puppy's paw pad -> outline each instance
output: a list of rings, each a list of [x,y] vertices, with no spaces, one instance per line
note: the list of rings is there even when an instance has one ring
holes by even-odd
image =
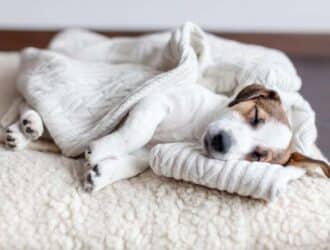
[[[44,130],[42,121],[40,117],[37,113],[33,111],[34,112],[29,112],[21,117],[21,129],[26,137],[31,140],[36,140],[43,134]]]
[[[93,178],[91,173],[88,173],[85,180],[84,179],[83,188],[85,192],[89,192],[89,193],[93,192],[95,187]]]
[[[18,149],[17,144],[15,141],[10,141],[7,139],[6,138],[5,144],[6,148],[11,149],[13,150]]]
[[[101,176],[100,170],[98,165],[97,164],[93,166],[91,171],[96,175],[94,176],[99,176],[97,177]]]
[[[19,129],[17,125],[15,124],[11,126],[6,130],[5,143],[5,145],[8,149],[15,150],[21,149],[25,147],[27,145],[28,141]]]
[[[85,178],[83,185],[83,189],[87,192],[92,192],[98,190],[100,185],[102,181],[102,177],[100,168],[97,164],[93,166],[90,166],[90,165],[87,161],[87,166],[89,166],[89,170],[88,171]]]
[[[7,141],[10,142],[14,142],[17,140],[15,138],[10,135],[9,134],[6,138]]]
[[[29,124],[30,122],[31,124],[30,120],[24,119],[23,118],[22,123],[24,126]]]
[[[91,165],[89,166],[93,166],[99,162],[100,162],[100,156],[99,158],[96,150],[95,152],[95,149],[90,146],[85,150],[84,154],[85,160]]]

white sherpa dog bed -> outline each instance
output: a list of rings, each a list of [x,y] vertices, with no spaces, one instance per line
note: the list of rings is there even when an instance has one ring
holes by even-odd
[[[119,182],[92,196],[83,193],[77,180],[81,175],[81,162],[56,155],[26,151],[12,153],[1,148],[0,153],[0,163],[2,170],[0,177],[1,194],[0,198],[3,202],[0,208],[0,249],[22,248],[29,249],[79,249],[136,249],[136,245],[142,248],[161,249],[165,248],[176,249],[215,249],[270,248],[299,249],[303,248],[314,249],[327,248],[330,240],[330,200],[329,196],[330,186],[328,179],[303,177],[293,182],[287,192],[271,203],[247,199],[194,185],[158,177],[149,171],[135,178]],[[8,92],[13,93],[14,77],[17,67],[18,55],[3,53],[0,58],[1,68],[5,71],[0,70],[1,86],[10,86]],[[314,146],[310,149],[313,155],[321,157]],[[9,106],[2,104],[0,111],[4,111]]]
[[[41,116],[51,136],[65,156],[76,156],[82,153],[89,143],[110,133],[128,112],[138,101],[152,93],[164,91],[179,85],[184,86],[195,84],[201,84],[216,92],[224,100],[234,97],[235,93],[247,85],[256,82],[277,90],[281,96],[292,126],[294,150],[315,158],[320,158],[311,150],[316,138],[314,112],[297,91],[300,87],[300,79],[290,61],[286,56],[278,51],[255,46],[241,44],[217,38],[204,32],[196,25],[187,23],[170,33],[156,34],[138,38],[124,39],[126,38],[111,39],[83,30],[62,32],[54,38],[46,51],[33,48],[25,49],[21,55],[21,64],[17,78],[17,88],[26,100]],[[270,200],[284,190],[289,182],[302,176],[305,172],[296,168],[284,168],[270,164],[238,161],[222,162],[208,159],[192,147],[185,145],[184,155],[179,155],[182,151],[179,147],[158,145],[157,155],[151,155],[150,166],[156,173],[189,181],[226,191],[252,197]],[[14,112],[10,111],[1,122],[4,128],[9,125]],[[166,162],[160,158],[167,158]]]

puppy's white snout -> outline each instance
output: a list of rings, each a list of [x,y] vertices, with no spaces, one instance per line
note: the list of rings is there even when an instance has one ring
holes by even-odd
[[[211,123],[208,127],[205,134],[203,141],[204,146],[206,150],[207,154],[213,158],[221,160],[236,159],[243,159],[246,154],[250,151],[253,143],[252,138],[253,131],[245,121],[238,113],[232,111],[226,113],[221,116],[221,118]]]

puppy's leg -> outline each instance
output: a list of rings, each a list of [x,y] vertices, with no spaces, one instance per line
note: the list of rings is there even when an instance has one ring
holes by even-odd
[[[18,119],[18,121],[10,126],[6,129],[5,142],[5,146],[10,149],[15,150],[19,150],[23,149],[28,145],[29,141],[22,132],[20,128],[20,122]]]
[[[42,120],[39,114],[28,105],[27,103],[23,102],[20,106],[20,119],[19,117],[20,123],[20,127],[26,138],[32,141],[38,140],[44,132],[44,128]]]
[[[106,186],[106,185],[111,184],[119,180],[126,179],[135,176],[140,173],[144,171],[148,166],[148,161],[149,157],[146,150],[142,149],[135,153],[130,155],[123,155],[116,157],[116,156],[103,160],[96,164],[92,166],[88,166],[89,168],[84,178],[83,187],[85,191],[90,192],[99,190]]]
[[[6,147],[14,150],[18,150],[26,148],[30,141],[38,140],[43,133],[44,129],[43,124],[40,115],[29,106],[26,102],[22,101],[19,105],[19,113],[20,117],[15,123],[11,125],[6,129],[5,142]]]
[[[158,125],[162,122],[165,117],[167,112],[165,107],[161,103],[156,101],[152,97],[139,103],[132,109],[123,125],[116,131],[107,136],[104,137],[91,143],[85,153],[85,157],[92,166],[104,159],[115,156],[125,155],[140,149],[150,141]]]

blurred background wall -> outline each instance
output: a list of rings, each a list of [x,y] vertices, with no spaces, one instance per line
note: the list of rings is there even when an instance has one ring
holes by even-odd
[[[290,56],[303,80],[302,92],[315,109],[320,137],[318,142],[321,148],[330,158],[330,117],[329,113],[330,97],[330,0],[186,0],[0,0],[0,51],[17,51],[27,46],[46,47],[51,39],[58,30],[69,27],[83,27],[101,31],[108,36],[137,35],[150,31],[173,28],[189,20],[221,36],[243,42],[257,44],[282,50]],[[5,93],[6,98],[10,98],[10,93]]]
[[[162,29],[176,26],[188,20],[195,22],[205,28],[218,31],[261,32],[320,33],[330,33],[330,0],[324,0],[220,0],[167,0],[163,1],[147,0],[0,0],[0,29],[57,29],[70,26],[81,26],[95,29],[112,30],[137,30]]]

